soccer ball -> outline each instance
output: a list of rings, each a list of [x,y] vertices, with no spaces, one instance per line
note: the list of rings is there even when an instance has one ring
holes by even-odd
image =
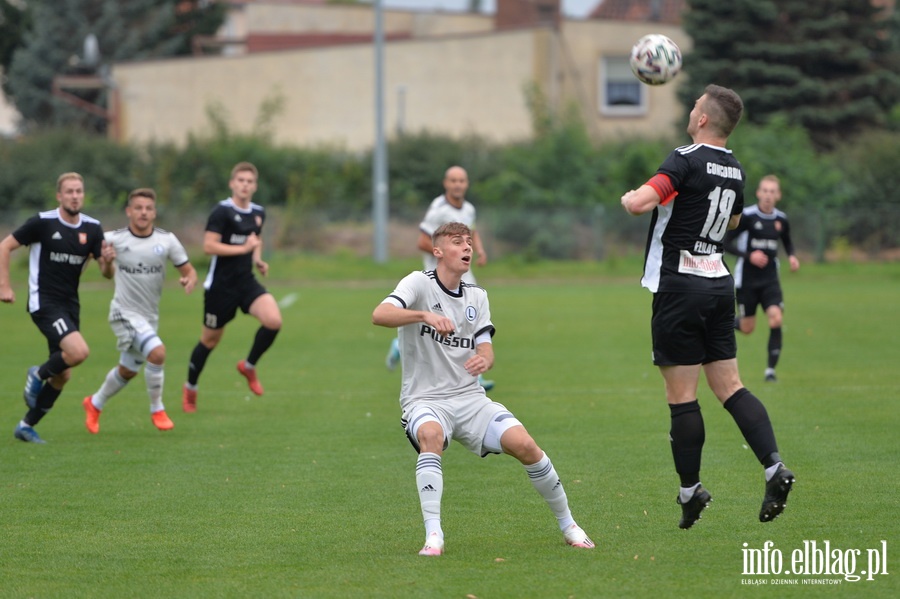
[[[679,73],[682,65],[682,57],[681,52],[677,45],[668,37],[660,34],[649,34],[641,38],[633,47],[630,56],[630,66],[635,76],[642,82],[649,85],[661,85],[667,83]]]

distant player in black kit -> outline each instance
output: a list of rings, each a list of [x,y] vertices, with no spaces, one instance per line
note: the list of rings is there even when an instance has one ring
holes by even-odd
[[[638,189],[624,193],[620,201],[627,212],[635,216],[652,211],[642,284],[653,293],[651,330],[653,359],[664,379],[671,416],[670,440],[675,464],[682,485],[676,502],[683,508],[679,528],[691,528],[712,498],[700,482],[700,470],[705,431],[697,395],[701,367],[712,391],[732,416],[749,445],[765,469],[766,488],[758,519],[766,523],[781,514],[795,478],[781,461],[774,433],[764,404],[741,384],[737,363],[734,325],[734,281],[723,260],[723,241],[726,231],[738,226],[744,201],[744,171],[727,146],[728,137],[740,120],[744,108],[741,99],[733,90],[710,84],[690,112],[687,130],[694,143],[674,150],[650,180]]]
[[[783,244],[788,255],[791,271],[798,270],[800,263],[794,252],[787,215],[775,207],[781,196],[780,181],[775,175],[767,175],[760,180],[756,193],[758,205],[745,208],[737,228],[729,232],[725,240],[725,250],[739,257],[734,272],[738,310],[735,328],[745,334],[754,332],[757,306],[761,305],[767,317],[770,331],[768,343],[768,360],[764,378],[768,382],[777,381],[775,369],[782,349],[783,296],[779,278],[779,262],[777,258],[779,239]]]
[[[41,365],[29,368],[23,396],[29,409],[15,429],[14,437],[25,442],[44,443],[34,428],[53,406],[70,377],[70,369],[82,363],[89,356],[89,347],[79,331],[80,313],[78,286],[86,262],[92,255],[102,266],[112,257],[99,221],[81,213],[84,201],[84,183],[81,174],[70,172],[58,177],[56,198],[60,208],[40,213],[29,219],[0,243],[0,302],[13,303],[16,299],[10,283],[10,254],[23,245],[30,246],[29,290],[27,308],[33,321],[47,340],[50,358]]]
[[[240,162],[232,170],[229,184],[232,196],[220,202],[212,212],[207,223],[203,246],[204,252],[213,257],[204,285],[204,321],[200,339],[191,355],[187,380],[183,389],[183,408],[185,412],[196,412],[197,383],[210,352],[218,345],[224,333],[224,328],[235,316],[238,309],[255,317],[261,324],[246,360],[238,362],[237,369],[247,380],[250,390],[257,395],[263,395],[263,388],[257,377],[256,364],[263,354],[273,343],[282,325],[281,313],[276,301],[258,281],[253,274],[254,265],[264,277],[268,272],[268,264],[262,260],[262,241],[260,236],[265,217],[264,209],[251,201],[257,189],[258,171],[250,162]]]

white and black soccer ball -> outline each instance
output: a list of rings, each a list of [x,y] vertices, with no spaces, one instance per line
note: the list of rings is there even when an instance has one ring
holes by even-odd
[[[674,41],[662,34],[648,34],[636,42],[632,49],[630,57],[630,66],[635,76],[642,82],[648,85],[662,85],[672,80],[680,71],[682,64],[682,57],[680,49]]]

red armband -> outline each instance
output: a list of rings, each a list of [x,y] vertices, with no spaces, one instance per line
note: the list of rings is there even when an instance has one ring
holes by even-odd
[[[664,205],[668,203],[677,196],[677,192],[668,176],[664,174],[658,173],[645,183],[656,191],[660,199],[660,205]]]

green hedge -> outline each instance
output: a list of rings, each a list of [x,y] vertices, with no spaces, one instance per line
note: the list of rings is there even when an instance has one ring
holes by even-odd
[[[371,216],[371,154],[325,147],[307,148],[275,145],[265,131],[257,136],[233,134],[220,121],[209,136],[192,136],[183,148],[168,143],[126,147],[73,129],[45,130],[20,139],[0,141],[0,193],[4,208],[16,210],[45,209],[52,200],[57,174],[73,170],[85,175],[89,205],[96,207],[119,206],[131,188],[150,185],[158,191],[161,205],[174,210],[196,210],[226,196],[229,170],[239,160],[250,160],[260,168],[261,178],[257,199],[265,205],[283,206],[308,228],[320,221],[366,221]],[[600,207],[608,213],[617,209],[622,193],[645,182],[672,148],[690,141],[683,135],[669,139],[592,142],[576,117],[568,116],[557,122],[542,121],[535,139],[500,145],[472,136],[460,140],[429,132],[402,135],[388,143],[391,216],[413,221],[418,219],[431,199],[442,192],[441,179],[447,166],[459,163],[468,169],[471,181],[470,196],[480,207],[497,211],[507,207],[534,211],[535,219],[496,223],[498,238],[531,253],[562,258],[573,257],[572,236],[562,233],[574,223],[557,211],[563,207],[574,213]],[[896,210],[877,210],[877,205],[896,206],[900,187],[900,137],[892,132],[873,132],[831,154],[817,154],[803,129],[776,119],[764,127],[741,125],[729,143],[749,174],[747,203],[752,203],[756,181],[767,172],[779,175],[785,196],[780,207],[789,213],[816,214],[820,225],[815,242],[819,256],[832,239],[839,237],[866,247],[898,247],[900,226]]]

